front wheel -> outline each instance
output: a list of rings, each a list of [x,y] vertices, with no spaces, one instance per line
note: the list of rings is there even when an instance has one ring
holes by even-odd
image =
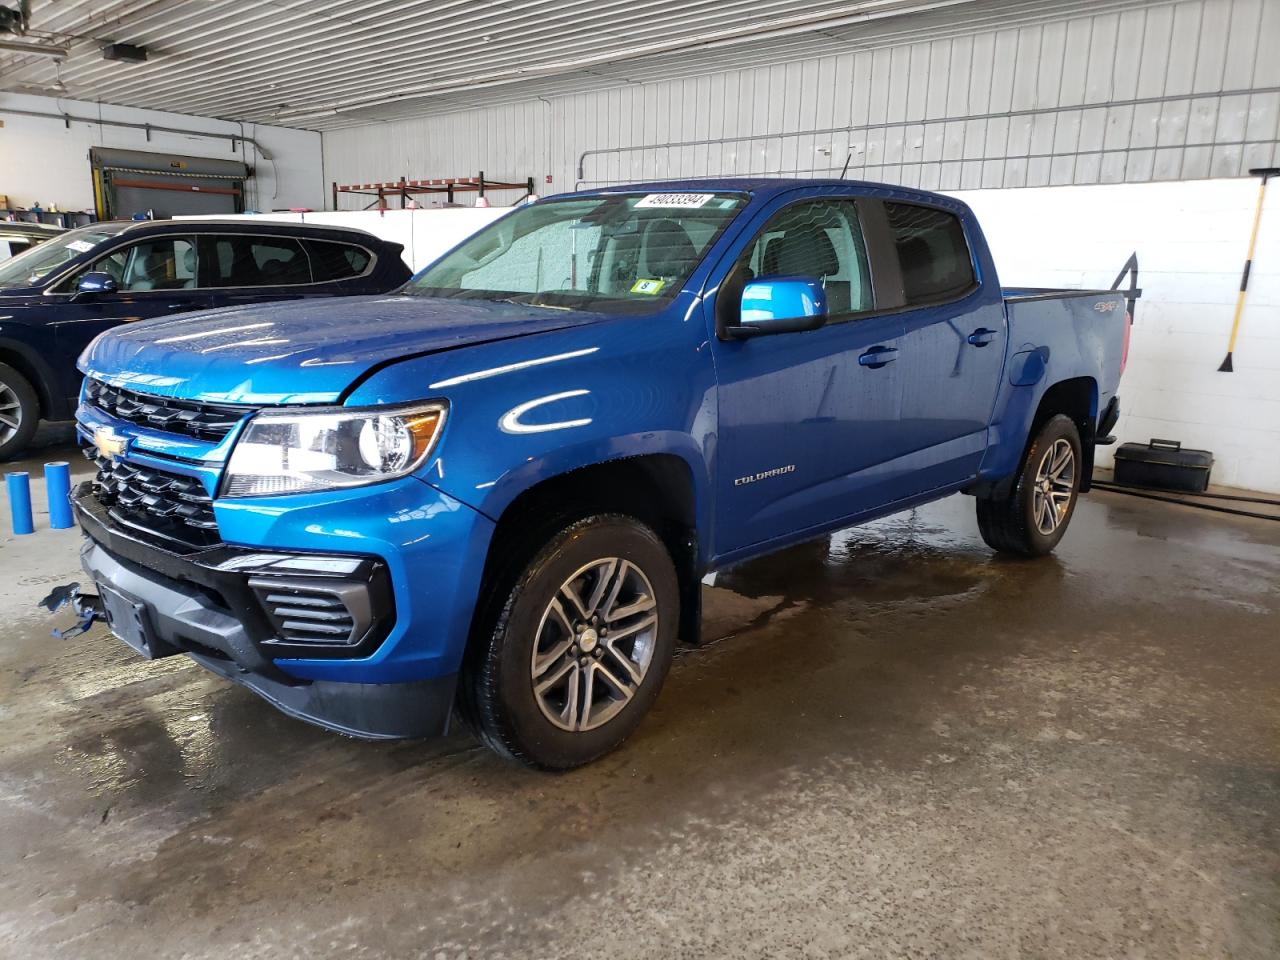
[[[37,428],[40,417],[39,403],[34,386],[18,371],[5,363],[0,363],[0,461],[8,460],[25,448]]]
[[[465,667],[460,689],[462,713],[487,745],[501,754],[544,769],[567,769],[585,764],[620,745],[635,730],[657,696],[673,657],[679,618],[679,593],[676,569],[664,544],[650,528],[623,515],[598,515],[568,525],[537,553],[512,585],[495,622],[473,641],[480,644]]]
[[[1073,514],[1079,491],[1082,459],[1079,432],[1074,422],[1066,415],[1055,415],[1044,424],[1030,445],[1009,493],[1001,497],[987,497],[977,499],[977,519],[984,542],[997,551],[1031,557],[1044,555],[1052,551],[1064,534]]]

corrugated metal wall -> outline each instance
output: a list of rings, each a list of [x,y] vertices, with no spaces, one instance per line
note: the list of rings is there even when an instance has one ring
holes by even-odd
[[[758,174],[838,175],[848,161],[848,176],[945,189],[1231,177],[1277,162],[1280,110],[1280,0],[1188,0],[965,34],[920,42],[711,74],[326,132],[323,137],[326,178],[345,183],[408,177],[472,175],[480,169],[495,179],[535,176],[546,194],[591,185],[673,177]]]

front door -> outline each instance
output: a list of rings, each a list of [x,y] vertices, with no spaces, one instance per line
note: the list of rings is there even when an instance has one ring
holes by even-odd
[[[819,279],[827,290],[829,321],[817,330],[712,342],[719,387],[716,554],[720,556],[870,510],[892,498],[891,487],[877,469],[899,453],[896,434],[901,390],[897,359],[903,329],[900,317],[875,313],[871,273],[856,203],[851,196],[831,196],[778,204],[761,217],[768,220],[728,257],[733,266],[717,292],[714,309],[721,318],[739,306],[725,298],[740,298],[743,281],[768,276],[805,276]]]
[[[78,393],[79,376],[75,369],[75,363],[81,352],[99,333],[121,324],[210,307],[208,292],[198,288],[198,267],[196,247],[193,238],[164,235],[143,240],[118,248],[81,272],[104,272],[116,280],[119,289],[115,293],[78,295],[74,291],[78,276],[60,286],[65,292],[53,295],[65,300],[59,306],[54,324],[59,366],[66,371],[67,379],[64,385],[68,398]]]

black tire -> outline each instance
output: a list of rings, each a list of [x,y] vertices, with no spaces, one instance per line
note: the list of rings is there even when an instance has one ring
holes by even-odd
[[[0,363],[0,461],[7,461],[26,448],[39,423],[40,411],[38,396],[33,386],[21,373],[9,365]]]
[[[1078,497],[1083,462],[1079,432],[1074,422],[1066,415],[1055,415],[1043,424],[1028,448],[1009,492],[1003,497],[979,497],[976,504],[978,524],[984,541],[996,551],[1027,557],[1043,556],[1052,551],[1064,534],[1072,518]],[[1037,480],[1049,455],[1062,450],[1061,442],[1069,445],[1071,453],[1071,475],[1069,484],[1062,484],[1063,471],[1053,492],[1060,496],[1069,493],[1062,508],[1049,507],[1055,521],[1051,530],[1043,529],[1049,522],[1049,513],[1037,512],[1045,509],[1044,488]]]
[[[459,704],[464,718],[486,745],[500,754],[541,769],[564,770],[586,764],[619,746],[637,727],[657,697],[672,661],[678,629],[680,597],[675,566],[658,534],[629,516],[603,513],[574,522],[557,532],[515,576],[510,587],[497,590],[493,605],[497,615],[482,616],[460,679]],[[638,684],[617,658],[629,640],[605,640],[609,624],[601,620],[600,640],[590,622],[572,610],[563,586],[580,595],[591,594],[603,578],[609,560],[618,560],[608,577],[619,582],[613,612],[644,606],[644,597],[650,590],[656,607],[619,619],[615,633],[652,617],[653,627],[631,634],[631,651],[646,661]],[[554,699],[562,694],[556,687],[541,697],[535,693],[535,644],[551,665],[540,678],[545,683],[561,669],[567,670],[559,724],[551,718]],[[577,713],[589,702],[583,729],[570,730],[561,724],[578,725]],[[573,624],[555,614],[551,601],[558,600]],[[629,698],[603,678],[623,679]],[[567,653],[557,659],[550,655],[568,643]],[[576,686],[578,701],[569,702],[569,687]],[[604,595],[594,609],[605,611]]]

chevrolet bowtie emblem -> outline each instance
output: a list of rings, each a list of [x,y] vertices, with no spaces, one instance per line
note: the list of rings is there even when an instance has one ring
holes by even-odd
[[[129,437],[118,434],[109,426],[96,428],[93,438],[93,443],[100,455],[114,461],[123,456],[128,448],[130,441]]]

